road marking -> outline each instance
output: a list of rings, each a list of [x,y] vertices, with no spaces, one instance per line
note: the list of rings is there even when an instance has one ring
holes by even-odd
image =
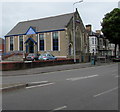
[[[51,85],[56,84],[54,83],[46,83],[48,84],[43,84],[34,86],[26,87],[26,89],[29,89],[37,87],[41,87]]]
[[[92,97],[97,97],[104,94],[111,92],[119,88],[117,87],[114,88],[109,90],[108,90],[98,94],[97,94]]]
[[[97,74],[95,75],[87,76],[81,77],[69,78],[65,79],[67,80],[74,81],[83,79],[92,78],[100,75]]]
[[[47,83],[49,81],[42,81],[38,82],[28,82],[31,84],[43,83]]]
[[[80,69],[78,68],[74,69],[70,70],[72,69],[60,70],[59,70],[52,72],[43,72],[39,73],[39,75],[46,74],[55,73],[60,72],[64,72],[69,71],[67,72],[71,71],[75,71]]]
[[[67,108],[67,106],[61,106],[63,107],[59,107],[55,109],[54,109],[51,111],[49,112],[52,112],[60,110]]]

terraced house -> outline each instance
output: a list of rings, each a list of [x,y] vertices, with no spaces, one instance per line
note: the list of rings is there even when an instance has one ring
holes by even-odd
[[[19,51],[27,53],[37,53],[41,54],[47,52],[49,52],[58,57],[64,57],[68,58],[73,57],[73,34],[73,15],[75,18],[75,26],[76,38],[75,36],[76,44],[76,55],[79,56],[84,53],[88,53],[88,39],[86,31],[77,9],[75,9],[77,10],[73,13],[66,14],[57,16],[40,19],[33,20],[20,22],[5,36],[6,46],[6,51],[8,52],[12,52]]]

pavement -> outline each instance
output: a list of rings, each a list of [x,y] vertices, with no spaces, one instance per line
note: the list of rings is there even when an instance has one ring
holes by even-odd
[[[96,63],[96,65],[91,65],[91,63],[78,63],[76,64],[60,65],[56,66],[42,67],[38,68],[34,68],[22,70],[12,71],[3,71],[2,73],[2,77],[6,77],[19,76],[31,75],[35,74],[35,75],[39,74],[50,73],[57,71],[62,71],[74,69],[78,69],[90,67],[100,66],[105,65],[112,64],[114,63]],[[5,84],[3,83],[1,84],[0,85],[0,92],[3,91],[3,92],[6,91],[18,89],[28,87],[26,86],[31,85],[31,83],[11,83],[7,84],[9,83]]]
[[[113,62],[109,63],[96,63],[96,65],[91,65],[91,63],[79,63],[73,64],[61,65],[53,66],[43,67],[33,68],[21,70],[6,71],[2,71],[2,77],[7,76],[12,76],[27,75],[38,74],[51,72],[58,71],[69,70],[73,69],[77,69],[89,67],[98,66],[112,64]]]

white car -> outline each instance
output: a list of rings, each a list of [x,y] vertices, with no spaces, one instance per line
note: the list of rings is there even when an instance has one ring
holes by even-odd
[[[38,59],[41,60],[57,60],[57,58],[51,54],[49,53],[44,53],[46,54],[41,54]]]

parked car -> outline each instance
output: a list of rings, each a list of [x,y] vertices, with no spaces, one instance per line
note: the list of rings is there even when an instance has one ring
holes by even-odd
[[[44,53],[46,54],[41,54],[38,59],[41,60],[56,60],[57,58],[53,55],[49,53]]]
[[[39,55],[37,54],[32,53],[28,54],[28,56],[26,58],[26,60],[31,61],[38,60]]]

